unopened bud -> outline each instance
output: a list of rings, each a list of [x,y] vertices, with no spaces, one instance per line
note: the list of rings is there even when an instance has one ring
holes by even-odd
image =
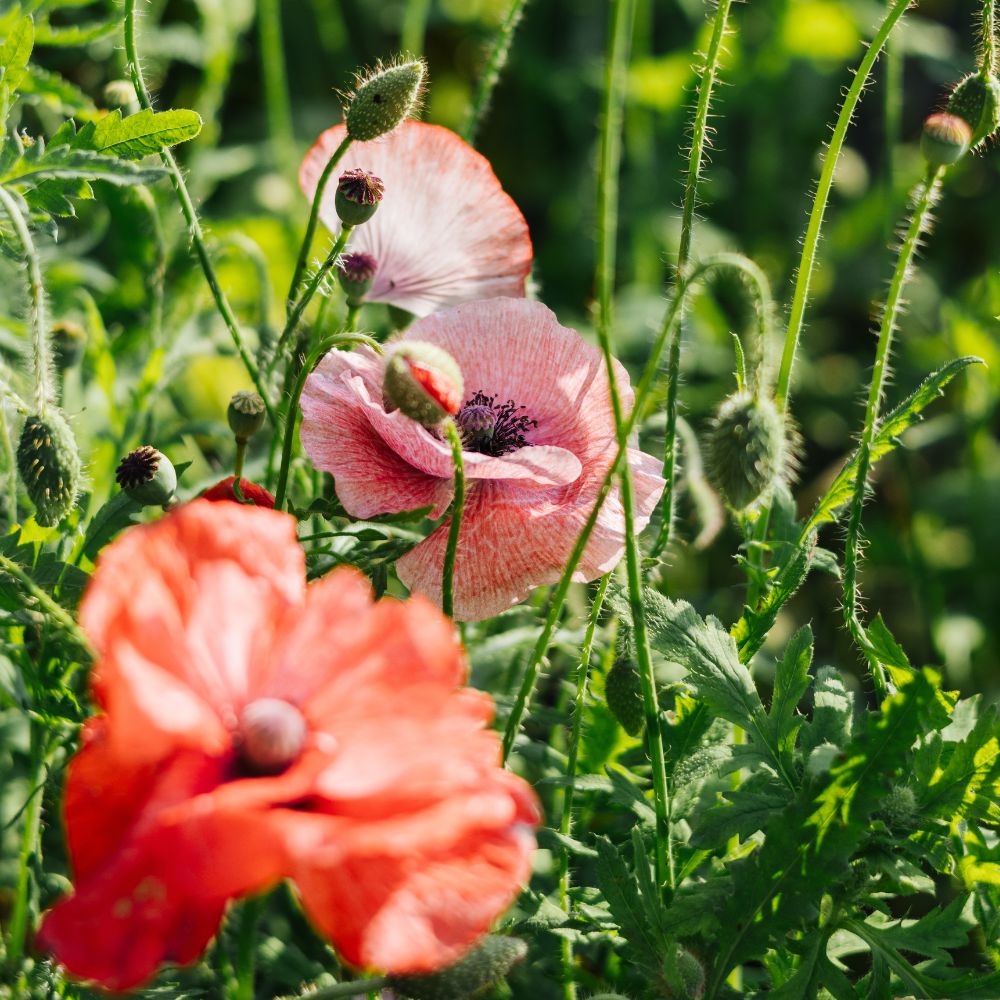
[[[344,254],[337,267],[336,274],[349,306],[356,307],[362,304],[365,296],[372,287],[377,271],[377,261],[372,255],[362,252]]]
[[[976,147],[1000,128],[1000,81],[995,74],[985,78],[981,73],[976,72],[968,75],[959,82],[953,91],[946,109],[947,113],[962,118],[969,126],[971,130],[970,148]]]
[[[245,444],[261,429],[265,420],[266,410],[264,399],[255,391],[243,390],[235,393],[229,403],[227,414],[228,423],[238,443]]]
[[[169,459],[153,447],[148,445],[137,448],[123,458],[116,470],[116,480],[121,487],[133,500],[144,506],[167,506],[173,501],[177,485],[177,473]]]
[[[69,425],[58,410],[50,409],[44,416],[32,415],[26,419],[17,450],[17,465],[28,495],[36,509],[36,520],[42,526],[51,527],[59,523],[71,510],[75,500],[81,473],[81,464],[75,440]]]
[[[375,213],[384,195],[384,185],[381,179],[368,171],[358,168],[347,171],[339,177],[335,197],[335,208],[342,223],[347,226],[358,226],[368,221]]]
[[[487,934],[476,947],[457,963],[439,972],[426,975],[389,976],[389,984],[394,993],[408,1000],[463,1000],[502,980],[514,965],[527,955],[527,943],[517,938]]]
[[[927,118],[924,124],[921,139],[921,152],[930,165],[937,167],[953,164],[967,152],[971,143],[972,131],[968,123],[962,118],[956,115],[947,113],[937,113]]]
[[[126,108],[138,102],[134,84],[128,79],[118,79],[108,82],[105,86],[103,94],[105,103],[109,108]]]
[[[463,395],[463,380],[460,368],[450,354],[436,345],[424,342],[402,342],[391,354],[386,365],[383,389],[384,400],[393,408],[397,408],[407,416],[427,427],[434,427],[447,417],[456,414],[461,407]]]
[[[55,364],[61,371],[74,366],[81,360],[86,346],[87,336],[86,330],[78,323],[67,320],[62,320],[53,325],[50,332]]]
[[[645,724],[645,718],[641,682],[636,664],[627,658],[618,658],[605,678],[605,696],[608,707],[616,719],[630,736],[638,736],[642,731]]]
[[[426,73],[426,64],[421,60],[415,60],[379,68],[359,80],[356,91],[350,99],[345,117],[347,133],[355,141],[367,141],[378,137],[394,129],[413,112],[417,103]]]

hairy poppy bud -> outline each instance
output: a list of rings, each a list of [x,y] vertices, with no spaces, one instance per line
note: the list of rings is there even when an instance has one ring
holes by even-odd
[[[972,131],[968,123],[962,118],[956,115],[947,113],[937,113],[927,118],[924,124],[921,139],[921,152],[929,164],[937,167],[949,165],[960,159],[968,150],[971,143]]]
[[[385,370],[383,393],[385,401],[411,418],[427,427],[436,426],[447,417],[456,414],[461,407],[463,394],[463,378],[458,365],[448,352],[430,343],[414,341],[401,343],[389,357]]]
[[[637,736],[643,731],[645,720],[641,682],[636,665],[629,658],[618,658],[605,678],[605,697],[609,709],[622,727],[631,736]]]
[[[73,366],[81,360],[86,346],[87,336],[86,330],[78,323],[67,320],[56,322],[52,327],[50,334],[52,343],[54,359],[57,368],[64,370]]]
[[[457,963],[439,972],[425,975],[389,976],[389,984],[394,993],[409,1000],[464,1000],[504,978],[514,964],[523,959],[527,953],[527,943],[517,938],[487,934],[476,947]]]
[[[377,272],[377,262],[372,255],[362,252],[344,254],[338,265],[336,271],[337,277],[349,306],[356,307],[363,303],[364,297],[371,288]]]
[[[345,118],[347,133],[355,141],[365,141],[377,138],[395,128],[412,113],[416,105],[426,75],[426,64],[421,60],[414,60],[384,67],[378,67],[368,75],[359,80],[359,84],[348,105]]]
[[[894,785],[882,801],[879,812],[890,827],[905,828],[913,825],[917,815],[917,801],[915,793],[910,787],[903,785]]]
[[[786,441],[783,420],[771,400],[740,392],[726,398],[717,412],[707,438],[705,452],[709,480],[729,505],[737,511],[745,510],[766,492],[782,474],[786,461]]]
[[[256,391],[241,390],[235,393],[229,403],[227,414],[228,423],[238,443],[244,444],[260,430],[265,420],[265,401]]]
[[[358,226],[368,221],[375,213],[384,194],[384,185],[380,178],[371,173],[360,168],[345,171],[339,178],[335,196],[335,209],[342,223],[347,226]]]
[[[137,97],[134,85],[129,79],[117,79],[106,83],[103,93],[105,104],[110,108],[127,108],[137,103]]]
[[[698,1000],[703,996],[705,984],[705,973],[701,964],[695,956],[685,949],[679,948],[672,973],[670,977],[674,982],[668,986],[669,996],[674,996],[688,1000]]]
[[[69,513],[75,500],[81,473],[81,464],[75,440],[69,425],[58,410],[50,409],[44,416],[32,415],[26,419],[17,450],[17,465],[28,495],[36,509],[36,520],[42,526],[53,527]]]
[[[977,72],[968,75],[958,83],[952,93],[946,110],[948,114],[960,117],[969,125],[972,132],[969,147],[974,148],[1000,128],[1000,80],[995,75],[985,78]]]
[[[134,500],[144,506],[167,506],[173,501],[177,485],[177,474],[171,462],[163,454],[153,447],[148,445],[137,448],[123,458],[116,470],[116,480],[123,490]]]

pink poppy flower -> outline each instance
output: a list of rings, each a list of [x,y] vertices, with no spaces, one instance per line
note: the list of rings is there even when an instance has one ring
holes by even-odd
[[[532,262],[532,247],[526,223],[519,209],[503,190],[487,160],[454,133],[442,127],[409,120],[386,137],[350,146],[336,169],[335,176],[359,167],[377,176],[385,185],[385,195],[374,217],[351,233],[349,248],[352,253],[362,252],[374,259],[377,271],[366,300],[387,303],[422,317],[446,305],[496,296],[523,297]],[[300,188],[312,201],[320,175],[346,132],[340,124],[323,132],[299,168]],[[334,206],[336,184],[331,182],[325,190],[319,217],[331,232],[338,233],[341,225]]]
[[[486,728],[493,709],[488,695],[462,687],[466,667],[453,625],[425,600],[373,602],[367,582],[353,570],[337,570],[309,587],[292,517],[263,508],[195,499],[154,524],[131,529],[104,552],[82,604],[81,621],[97,652],[91,691],[102,712],[85,725],[82,748],[69,766],[64,818],[76,889],[47,913],[36,941],[76,976],[122,991],[148,980],[162,962],[194,962],[215,932],[230,900],[293,879],[307,915],[352,964],[399,973],[430,971],[455,961],[510,902],[528,873],[538,808],[527,784],[499,767],[499,738]]]
[[[603,357],[573,330],[562,327],[547,306],[524,299],[492,299],[453,307],[416,322],[401,339],[431,342],[450,352],[463,372],[466,399],[456,418],[463,435],[467,498],[455,569],[455,612],[457,619],[478,620],[495,615],[523,599],[534,587],[556,581],[590,512],[617,445]],[[302,444],[315,465],[334,474],[337,495],[347,512],[360,518],[429,506],[435,518],[445,511],[453,496],[451,452],[440,437],[398,412],[387,413],[382,396],[383,358],[366,348],[353,353],[331,351],[308,378],[302,397]],[[624,519],[617,489],[607,499],[574,578],[589,582],[615,566],[624,552]],[[442,525],[397,562],[397,574],[407,586],[440,602],[447,525]],[[635,485],[638,530],[646,525],[664,486],[658,460],[633,448],[628,454]],[[616,362],[618,385],[626,413],[634,401],[626,371]]]

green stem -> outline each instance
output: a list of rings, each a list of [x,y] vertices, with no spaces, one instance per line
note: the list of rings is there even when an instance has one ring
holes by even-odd
[[[708,123],[712,94],[717,78],[723,43],[727,30],[731,0],[719,0],[714,18],[713,29],[700,82],[685,184],[676,271],[678,282],[686,276],[690,267],[690,255],[699,185],[709,129]],[[651,554],[657,556],[668,546],[673,525],[675,496],[674,488],[677,463],[677,415],[680,372],[681,323],[679,322],[669,349],[666,380],[667,388],[663,475],[665,486],[661,501],[661,526]],[[679,293],[675,285],[674,295]]]
[[[355,305],[348,305],[347,316],[346,315],[345,329],[352,332],[357,330],[362,305],[359,304]]]
[[[444,423],[445,433],[451,448],[454,470],[454,495],[443,567],[442,592],[442,607],[445,615],[453,618],[454,608],[454,572],[465,501],[465,481],[462,439],[453,419],[449,418]]]
[[[409,56],[417,57],[423,55],[427,22],[432,0],[408,0],[404,13],[401,32],[401,51]]]
[[[567,753],[567,764],[560,812],[559,831],[564,838],[571,836],[573,813],[574,788],[589,677],[589,669],[595,633],[611,577],[610,571],[600,579],[593,601],[578,665],[572,724]],[[573,942],[568,938],[562,938],[561,945],[562,975],[564,1000],[576,1000],[576,987],[573,974]],[[570,860],[569,849],[564,846],[560,856],[559,883],[559,906],[569,914]]]
[[[0,204],[10,219],[25,256],[28,284],[31,301],[32,354],[34,385],[34,407],[37,414],[44,416],[48,407],[56,398],[52,377],[52,360],[47,328],[45,295],[40,260],[20,206],[13,196],[0,185]]]
[[[257,896],[244,901],[241,909],[240,924],[237,943],[236,980],[232,1000],[254,1000],[255,964],[255,946],[259,922],[266,900],[264,896]]]
[[[980,56],[980,75],[987,81],[997,74],[998,66],[998,52],[996,28],[995,0],[983,0],[982,49]]]
[[[469,143],[474,145],[477,133],[490,102],[492,94],[498,82],[500,74],[507,62],[514,32],[522,16],[527,0],[511,0],[510,6],[490,49],[482,75],[463,125],[459,134]]]
[[[808,224],[799,265],[776,388],[776,403],[780,411],[785,412],[788,404],[794,360],[808,302],[810,285],[822,226],[836,166],[852,119],[875,63],[891,32],[910,4],[911,0],[894,0],[859,65],[846,95],[825,154]]]
[[[294,155],[294,136],[292,122],[291,103],[287,80],[287,72],[284,54],[280,0],[258,0],[258,24],[268,130],[274,164],[283,168],[290,165]]]
[[[237,351],[257,391],[264,400],[268,416],[273,426],[278,426],[277,414],[268,399],[268,395],[256,364],[245,346],[236,317],[220,285],[209,255],[197,213],[177,162],[169,148],[160,152],[161,159],[167,169],[201,267],[218,310],[230,334]],[[140,68],[135,39],[135,0],[125,0],[124,25],[124,44],[131,78],[141,105],[145,110],[152,110],[152,102]]]
[[[339,1000],[364,993],[376,992],[391,985],[390,977],[377,977],[368,979],[336,984],[301,996],[301,1000]]]
[[[156,253],[152,274],[150,278],[150,338],[154,347],[158,348],[162,346],[165,280],[167,264],[167,247],[164,233],[155,199],[148,187],[140,184],[135,190],[138,200],[146,211],[150,221]]]
[[[346,135],[327,163],[320,177],[310,210],[310,214],[305,234],[300,248],[287,298],[288,310],[292,310],[297,299],[299,288],[303,280],[319,219],[319,212],[325,190],[334,170],[353,140],[350,135]]]
[[[234,488],[239,487],[242,476],[247,448],[247,440],[237,440],[236,445],[236,451],[234,465]]]
[[[846,625],[871,666],[873,677],[880,695],[885,696],[887,689],[883,669],[859,616],[858,599],[858,573],[861,555],[861,520],[867,486],[872,441],[877,429],[881,403],[887,379],[894,332],[902,307],[902,295],[912,270],[913,260],[930,220],[930,214],[938,196],[943,167],[929,167],[925,178],[915,194],[913,212],[900,248],[880,323],[875,362],[871,380],[858,456],[858,470],[850,509],[845,547],[843,613]]]

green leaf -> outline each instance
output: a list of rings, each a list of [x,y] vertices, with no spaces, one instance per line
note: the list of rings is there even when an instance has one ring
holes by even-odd
[[[82,181],[104,181],[117,185],[125,185],[150,183],[165,175],[165,169],[154,166],[141,166],[127,162],[115,157],[84,149],[73,149],[63,145],[42,149],[41,142],[31,147],[0,176],[0,183],[15,186],[34,186],[45,180]]]
[[[766,827],[775,814],[788,806],[793,794],[787,786],[765,770],[759,770],[751,775],[736,788],[722,793],[726,803],[718,803],[699,813],[691,837],[691,842],[695,847],[705,849],[723,846],[731,837],[738,836],[743,839]]]
[[[809,671],[813,656],[813,634],[809,625],[803,625],[793,636],[787,645],[782,660],[778,663],[771,706],[768,714],[773,738],[783,753],[789,753],[793,750],[798,730],[804,720],[796,712],[797,706],[807,690],[810,682]]]
[[[108,155],[112,155],[127,159],[137,159],[196,137],[202,129],[202,118],[192,110],[180,109],[158,112],[146,109],[125,118],[117,109],[97,122],[89,124],[80,130],[73,144],[75,148],[89,149]]]
[[[123,492],[118,492],[111,497],[97,512],[88,524],[82,553],[92,562],[96,561],[99,551],[122,530],[135,523],[136,517],[142,510],[142,505]]]
[[[26,72],[35,37],[33,22],[31,16],[24,16],[17,21],[0,47],[0,85],[8,99],[18,88]]]
[[[27,72],[21,81],[20,94],[25,103],[41,104],[64,116],[79,116],[88,118],[96,115],[97,109],[88,96],[75,85],[58,73],[50,71],[34,64],[30,64]]]
[[[814,707],[811,721],[804,728],[802,743],[803,749],[807,752],[822,744],[831,744],[843,748],[849,743],[852,734],[854,715],[854,704],[852,696],[847,692],[840,674],[833,667],[821,667],[817,674],[813,696]]]
[[[39,21],[36,31],[36,42],[40,45],[56,47],[73,47],[85,45],[113,34],[119,30],[120,23],[116,18],[84,24],[53,27],[46,17]]]
[[[967,946],[969,933],[977,924],[971,913],[971,896],[958,896],[944,909],[936,908],[916,920],[901,920],[878,928],[878,934],[882,941],[898,951],[907,952],[951,964],[949,949],[957,949]]]

